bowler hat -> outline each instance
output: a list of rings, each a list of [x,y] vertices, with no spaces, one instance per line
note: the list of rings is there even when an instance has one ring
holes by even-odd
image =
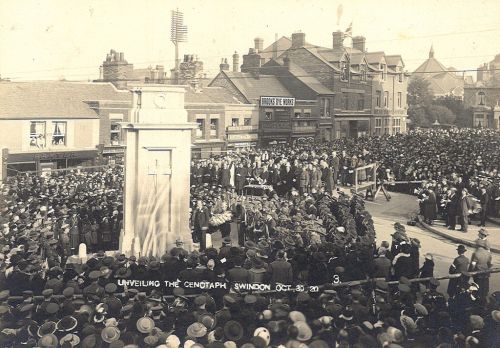
[[[244,330],[242,326],[239,322],[233,320],[229,320],[224,326],[224,334],[227,339],[231,341],[239,341],[243,336],[243,332]]]

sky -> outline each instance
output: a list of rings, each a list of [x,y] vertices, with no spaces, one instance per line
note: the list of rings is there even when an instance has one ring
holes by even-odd
[[[180,45],[180,54],[195,54],[203,61],[207,76],[213,76],[218,72],[221,58],[227,58],[230,66],[232,54],[236,51],[241,55],[248,53],[255,37],[263,37],[265,48],[272,43],[276,34],[281,37],[300,31],[306,34],[306,42],[331,48],[333,31],[345,30],[351,22],[353,35],[365,35],[367,51],[383,51],[387,54],[401,54],[409,72],[413,71],[428,57],[429,47],[433,45],[436,57],[444,66],[459,69],[475,69],[481,64],[492,60],[495,55],[500,53],[500,0],[473,1],[467,0],[402,0],[398,1],[378,0],[325,1],[321,0],[171,0],[78,0],[0,0],[0,76],[14,80],[48,80],[64,78],[71,80],[98,79],[100,66],[111,48],[124,53],[126,60],[137,68],[160,64],[169,69],[174,66],[174,47],[170,40],[170,11],[177,8],[184,13],[184,23],[188,28],[188,42]]]

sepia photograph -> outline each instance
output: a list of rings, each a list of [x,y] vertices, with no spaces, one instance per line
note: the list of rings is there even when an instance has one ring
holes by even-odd
[[[0,0],[0,348],[499,348],[500,339],[500,3],[496,0],[378,0],[272,0],[141,0]]]

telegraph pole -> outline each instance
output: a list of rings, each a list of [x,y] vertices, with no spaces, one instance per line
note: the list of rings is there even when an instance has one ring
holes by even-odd
[[[187,42],[187,27],[183,23],[183,13],[177,9],[172,11],[171,12],[171,41],[175,47],[175,70],[174,83],[179,85],[179,67],[180,63],[179,56],[179,42]]]

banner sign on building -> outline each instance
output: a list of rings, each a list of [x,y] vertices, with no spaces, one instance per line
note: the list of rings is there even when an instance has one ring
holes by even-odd
[[[261,96],[260,101],[260,106],[263,107],[284,107],[282,106],[290,107],[294,107],[295,105],[295,98],[291,97],[277,97],[265,96]]]

